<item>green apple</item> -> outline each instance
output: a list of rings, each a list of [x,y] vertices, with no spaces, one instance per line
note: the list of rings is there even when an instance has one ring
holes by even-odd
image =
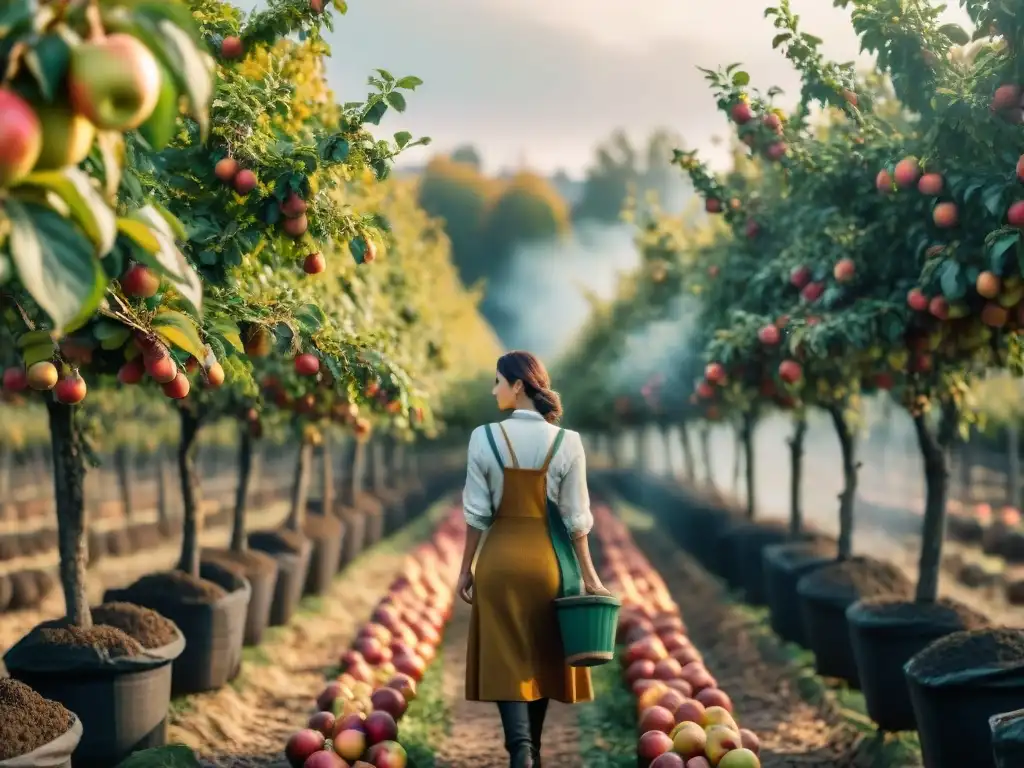
[[[151,115],[139,128],[139,132],[153,150],[159,151],[166,147],[174,136],[177,126],[177,121],[180,114],[180,96],[171,74],[161,64],[160,69],[161,83],[158,101]]]
[[[161,88],[161,73],[157,60],[143,43],[128,34],[117,33],[96,42],[84,43],[73,48],[68,76],[69,95],[74,110],[85,117],[98,129],[121,131],[136,129],[151,116],[159,101]]]
[[[31,172],[41,152],[43,142],[41,123],[29,103],[11,90],[0,88],[0,187],[5,187],[19,181]]]
[[[75,113],[69,105],[62,103],[46,104],[41,103],[32,105],[42,125],[42,150],[33,170],[40,171],[54,170],[69,166],[75,166],[82,162],[89,153],[95,137],[95,127],[84,117]]]

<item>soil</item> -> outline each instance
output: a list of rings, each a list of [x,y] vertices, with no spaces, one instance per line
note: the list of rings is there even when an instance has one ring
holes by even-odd
[[[877,618],[896,624],[926,624],[956,630],[971,630],[989,627],[991,623],[986,616],[952,599],[943,598],[933,603],[910,601],[886,595],[878,597],[867,598],[861,602],[866,611]]]
[[[25,755],[54,740],[68,731],[73,722],[73,714],[59,703],[45,699],[25,684],[10,678],[0,679],[0,761]]]
[[[94,648],[105,651],[111,658],[138,656],[142,650],[140,643],[119,629],[109,626],[95,625],[89,630],[74,626],[41,628],[38,632],[43,642],[50,645],[69,647]]]
[[[859,599],[886,595],[909,598],[912,591],[912,584],[895,565],[870,558],[854,558],[820,568],[801,578],[801,593],[838,601],[853,602]]]
[[[11,586],[10,579],[5,575],[0,574],[0,614],[7,609],[10,603],[13,591]]]
[[[175,624],[155,611],[144,607],[124,602],[111,602],[92,608],[94,624],[117,628],[139,643],[142,648],[149,649],[161,648],[175,641],[179,633]]]
[[[271,554],[297,554],[301,553],[306,537],[301,533],[282,528],[274,531],[256,531],[249,534],[248,543],[254,549]]]
[[[843,713],[830,695],[822,696],[812,704],[800,694],[802,669],[795,667],[779,642],[745,609],[730,603],[722,584],[654,529],[633,532],[638,544],[662,577],[685,618],[689,636],[704,656],[709,669],[720,685],[732,698],[741,726],[755,731],[761,740],[761,765],[765,768],[866,768],[875,764],[870,741],[844,720]]]
[[[0,561],[10,560],[19,557],[21,554],[18,542],[18,537],[12,536],[2,536],[0,539]]]
[[[188,697],[186,704],[172,711],[168,743],[182,743],[200,752],[204,768],[283,768],[286,764],[282,752],[288,737],[307,722],[314,700],[326,683],[323,671],[336,664],[339,651],[349,645],[388,585],[404,564],[406,550],[381,552],[366,560],[360,569],[346,571],[323,596],[321,613],[297,616],[247,659],[241,678],[217,691]]]
[[[805,542],[793,543],[785,550],[775,555],[774,561],[782,568],[795,570],[806,564],[819,560],[824,557],[834,557],[835,551],[834,545],[813,542]]]
[[[127,588],[124,598],[137,601],[142,604],[153,601],[166,600],[168,593],[173,593],[182,599],[210,603],[214,603],[226,595],[227,591],[217,584],[181,571],[175,570],[145,575]]]
[[[343,530],[343,525],[341,521],[333,516],[313,515],[307,515],[304,522],[303,528],[303,532],[309,539],[329,539],[338,535]]]
[[[445,634],[441,657],[444,663],[443,685],[445,697],[452,715],[452,729],[450,735],[437,751],[436,768],[505,768],[509,763],[509,757],[504,747],[503,733],[496,705],[491,703],[465,701],[465,654],[471,614],[469,606],[459,600]],[[542,764],[556,768],[582,768],[577,715],[572,706],[551,702],[545,723],[542,745]]]
[[[912,659],[907,670],[920,678],[939,676],[966,669],[985,667],[1013,669],[1024,666],[1024,630],[1000,628],[957,632],[936,641]]]
[[[242,552],[238,552],[228,549],[204,549],[201,554],[202,560],[219,564],[245,577],[269,573],[277,568],[276,560],[270,555],[265,552],[253,549],[248,549]]]
[[[107,548],[107,553],[112,556],[117,557],[125,556],[133,552],[131,539],[127,531],[123,529],[108,531],[106,538]]]

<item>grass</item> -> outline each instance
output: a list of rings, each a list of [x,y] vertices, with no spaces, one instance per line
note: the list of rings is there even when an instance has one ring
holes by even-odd
[[[436,746],[450,735],[452,727],[452,715],[444,696],[443,685],[443,653],[441,650],[427,669],[422,681],[417,685],[417,697],[410,705],[399,725],[399,741],[407,751],[409,768],[434,768],[436,764]]]
[[[626,686],[619,673],[617,662],[612,662],[592,669],[592,677],[595,695],[595,701],[579,705],[580,752],[585,768],[635,768],[637,735],[636,706],[632,693]]]

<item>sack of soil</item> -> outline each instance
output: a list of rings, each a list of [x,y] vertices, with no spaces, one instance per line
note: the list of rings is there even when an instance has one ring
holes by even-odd
[[[81,740],[83,729],[79,719],[59,703],[44,698],[23,683],[9,678],[0,680],[0,768],[69,768],[71,756]]]
[[[992,747],[996,768],[1019,768],[1024,765],[1024,709],[1011,712],[994,715],[989,721],[992,734]]]

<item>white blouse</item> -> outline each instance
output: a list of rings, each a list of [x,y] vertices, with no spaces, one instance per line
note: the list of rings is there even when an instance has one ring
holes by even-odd
[[[547,491],[549,498],[557,504],[568,529],[573,536],[589,533],[593,525],[586,475],[586,460],[580,434],[566,429],[564,438],[547,471]],[[487,437],[487,425],[475,429],[471,436],[468,449],[467,476],[463,496],[464,515],[468,525],[485,531],[491,523],[492,509],[497,509],[501,501],[503,484],[503,468],[498,465]],[[503,424],[522,468],[541,468],[559,428],[546,422],[538,412],[517,409]],[[494,424],[493,437],[506,467],[512,466],[508,448],[500,429]]]

